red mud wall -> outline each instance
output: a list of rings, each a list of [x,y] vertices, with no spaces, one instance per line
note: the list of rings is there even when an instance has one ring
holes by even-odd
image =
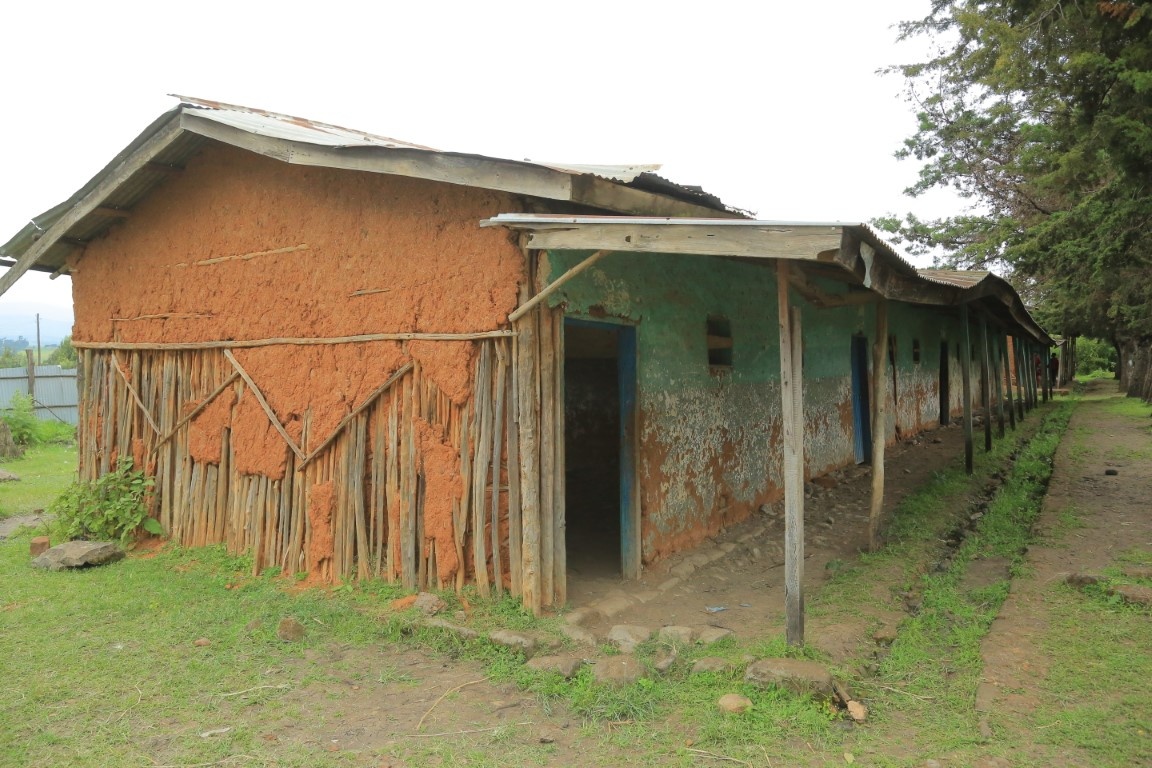
[[[334,337],[393,332],[448,333],[488,331],[506,327],[525,268],[521,252],[503,230],[479,228],[480,220],[524,205],[507,194],[401,177],[295,166],[222,145],[211,145],[133,210],[130,218],[87,248],[72,269],[77,342],[195,342],[293,337]],[[234,356],[253,380],[293,442],[307,455],[333,433],[342,420],[406,362],[418,364],[421,376],[458,407],[470,399],[475,349],[472,341],[379,341],[315,346],[284,345],[235,349]],[[199,464],[220,464],[224,431],[229,430],[234,473],[283,479],[290,450],[249,387],[229,386],[192,420],[188,434],[188,453]],[[462,491],[458,455],[425,423],[420,442],[427,534],[437,540],[441,577],[457,567],[449,516]],[[311,487],[311,567],[319,567],[333,546],[324,526],[341,491],[328,482]],[[200,403],[179,403],[185,413]]]
[[[237,149],[213,145],[191,160],[184,172],[166,183],[134,209],[130,219],[87,248],[73,270],[77,341],[185,341],[282,337],[329,337],[384,332],[452,332],[496,329],[515,305],[517,281],[524,269],[522,256],[503,230],[478,228],[478,220],[518,206],[505,194],[402,177],[294,166]]]

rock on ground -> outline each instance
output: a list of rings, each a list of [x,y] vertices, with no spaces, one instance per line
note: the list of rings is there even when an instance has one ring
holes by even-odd
[[[815,662],[795,659],[765,659],[753,663],[746,668],[745,681],[761,687],[776,686],[785,688],[797,693],[810,693],[829,696],[833,694],[833,689],[831,675],[825,667]]]
[[[511,630],[504,629],[491,632],[488,637],[492,642],[514,650],[522,651],[526,656],[530,656],[535,652],[537,644],[536,639],[526,634]]]
[[[10,482],[19,481],[20,477],[15,474],[10,472],[6,470],[0,469],[0,482]]]
[[[716,657],[704,657],[697,660],[693,666],[692,671],[693,674],[706,673],[724,673],[732,670],[732,665],[728,660]]]
[[[43,568],[53,571],[102,565],[120,560],[125,557],[125,552],[115,543],[105,542],[69,541],[51,548],[31,561],[34,567]]]
[[[597,660],[593,670],[593,676],[597,683],[622,686],[633,683],[643,677],[644,672],[643,665],[632,655],[620,655],[618,656],[611,656]]]
[[[652,636],[651,628],[634,625],[615,625],[609,632],[607,637],[609,641],[617,646],[623,653],[630,653],[640,644],[648,640]]]
[[[721,712],[731,714],[742,714],[747,711],[752,707],[752,701],[743,695],[732,693],[723,695],[718,701],[716,706]]]
[[[539,671],[555,673],[567,678],[572,678],[584,663],[582,659],[570,656],[539,656],[528,661],[526,667]]]

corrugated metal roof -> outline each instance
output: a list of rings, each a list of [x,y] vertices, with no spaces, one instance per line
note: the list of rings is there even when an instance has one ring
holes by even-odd
[[[973,287],[994,274],[986,270],[956,270],[918,269],[918,275],[927,280],[944,285],[948,285],[964,289]]]

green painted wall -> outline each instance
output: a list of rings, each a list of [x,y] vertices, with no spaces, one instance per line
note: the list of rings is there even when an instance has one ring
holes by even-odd
[[[641,428],[640,475],[643,559],[646,563],[693,545],[782,496],[781,474],[777,294],[774,262],[754,263],[695,256],[613,253],[565,285],[551,298],[552,306],[564,305],[567,316],[636,325]],[[805,458],[810,477],[854,462],[850,349],[853,334],[872,338],[875,326],[875,305],[817,310],[792,293],[793,306],[801,306],[804,346]],[[938,311],[893,304],[889,308],[890,332],[897,337],[896,389],[888,394],[899,407],[889,411],[888,439],[908,434],[937,424],[939,405],[937,390],[940,337],[958,338],[956,319]],[[731,370],[718,371],[708,365],[707,320],[710,314],[728,318],[733,338]],[[542,255],[541,272],[549,282],[585,258],[588,252],[565,252]],[[953,401],[959,405],[959,364],[953,362]],[[845,291],[841,283],[814,281],[830,294]],[[912,338],[920,340],[920,363],[912,361]]]

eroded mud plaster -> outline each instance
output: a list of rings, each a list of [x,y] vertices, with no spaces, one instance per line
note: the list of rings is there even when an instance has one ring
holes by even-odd
[[[553,299],[571,316],[631,324],[637,326],[643,560],[649,562],[694,544],[783,495],[776,283],[772,261],[762,265],[688,256],[618,254],[609,256],[564,286]],[[875,336],[875,308],[871,305],[819,310],[793,295],[802,312],[804,347],[805,472],[808,478],[854,462],[853,394],[851,384],[851,348],[853,335]],[[896,356],[896,386],[887,392],[897,407],[889,409],[887,440],[921,429],[938,423],[938,359],[923,353],[951,329],[948,319],[920,308],[900,307],[890,317],[892,326],[922,335],[920,364]],[[720,314],[730,322],[733,341],[731,368],[714,368],[708,363],[707,316]],[[550,254],[543,263],[550,280],[578,262],[585,254]],[[843,292],[843,285],[816,280],[829,293]]]

